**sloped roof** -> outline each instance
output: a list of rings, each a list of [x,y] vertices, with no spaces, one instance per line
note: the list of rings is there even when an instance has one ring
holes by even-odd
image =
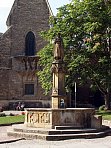
[[[51,14],[53,17],[53,13],[50,5],[48,1],[49,0],[46,0],[46,2],[50,12],[50,16]]]
[[[7,19],[6,24],[8,26],[10,26],[10,22],[11,14],[12,14],[14,10],[17,5],[18,0],[15,0],[13,4],[9,14]]]
[[[10,22],[11,16],[13,13],[13,12],[17,5],[18,1],[19,0],[15,0],[13,4],[7,19],[6,24],[8,26],[10,26]],[[47,5],[49,9],[50,15],[53,15],[53,13],[50,5],[48,1],[49,0],[45,0]]]

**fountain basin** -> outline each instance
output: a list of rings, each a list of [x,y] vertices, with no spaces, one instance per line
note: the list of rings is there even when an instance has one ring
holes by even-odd
[[[93,118],[95,114],[95,110],[92,108],[62,108],[58,109],[46,108],[26,108],[25,111],[26,111],[25,120],[25,124],[28,128],[29,127],[46,128],[51,129],[55,128],[57,126],[71,126],[77,128],[91,128],[92,116]]]

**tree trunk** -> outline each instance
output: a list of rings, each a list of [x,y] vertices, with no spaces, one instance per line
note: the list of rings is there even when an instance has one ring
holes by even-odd
[[[110,97],[109,93],[108,93],[104,95],[105,104],[105,108],[106,110],[110,110]]]

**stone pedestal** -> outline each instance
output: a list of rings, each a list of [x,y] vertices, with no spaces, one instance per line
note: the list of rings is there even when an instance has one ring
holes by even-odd
[[[55,109],[59,108],[63,108],[67,107],[66,93],[65,90],[65,66],[64,62],[60,60],[57,60],[52,63],[53,81],[52,94],[52,108],[56,108]]]
[[[55,109],[63,108],[67,107],[66,93],[65,90],[65,76],[66,70],[64,60],[64,48],[62,39],[60,34],[58,34],[58,36],[56,38],[54,44],[55,42],[54,47],[54,61],[53,61],[51,69],[53,74],[53,79],[52,94],[52,108]]]
[[[59,96],[54,95],[53,97],[52,95],[52,108],[56,109],[59,108],[65,108],[67,104],[67,100],[66,96],[62,96],[58,95]],[[62,103],[62,101],[63,101],[63,102]]]

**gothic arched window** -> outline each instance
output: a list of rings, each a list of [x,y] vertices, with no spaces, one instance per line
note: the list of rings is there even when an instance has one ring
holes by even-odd
[[[35,53],[35,37],[34,33],[30,31],[30,32],[27,33],[25,40],[25,55],[28,56],[33,56]]]

